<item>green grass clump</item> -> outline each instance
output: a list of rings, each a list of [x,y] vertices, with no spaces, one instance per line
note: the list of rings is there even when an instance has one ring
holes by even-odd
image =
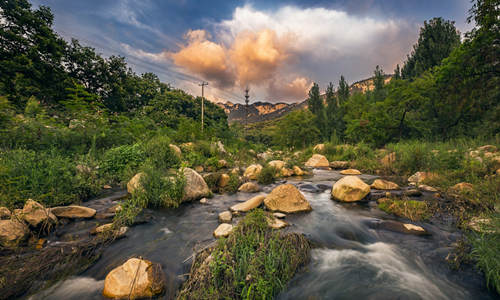
[[[176,299],[271,299],[286,287],[287,283],[301,267],[309,260],[310,245],[306,238],[302,235],[294,233],[282,234],[278,231],[269,228],[267,222],[267,215],[261,210],[254,210],[248,214],[234,229],[230,236],[219,240],[217,246],[203,251],[197,255],[192,267],[189,279],[184,284]]]
[[[413,221],[427,220],[431,216],[431,212],[429,207],[427,203],[423,201],[407,200],[394,199],[388,198],[384,198],[384,201],[380,201],[378,205],[379,208],[387,213],[394,214],[400,217],[405,217]]]
[[[0,151],[0,206],[6,206],[12,208],[21,207],[29,197],[47,206],[53,206],[69,204],[82,201],[93,195],[97,194],[100,185],[96,177],[95,170],[89,168],[83,172],[77,170],[75,161],[62,155],[55,151],[39,151],[39,152],[27,150],[9,150],[5,151]]]
[[[100,171],[113,182],[120,182],[129,178],[145,159],[145,153],[137,143],[133,145],[124,145],[112,148],[105,152],[101,161],[100,167]]]
[[[233,173],[229,174],[230,178],[228,184],[225,188],[225,192],[226,191],[230,193],[236,193],[241,183],[238,175],[236,174],[231,174]]]
[[[496,213],[490,218],[491,222],[483,234],[473,233],[469,234],[469,240],[471,241],[472,247],[471,257],[476,261],[477,265],[484,273],[488,287],[494,290],[499,294],[500,294],[500,233],[498,229],[500,226],[500,214]]]
[[[263,184],[269,184],[274,183],[276,175],[276,173],[277,173],[275,168],[269,165],[265,165],[257,177],[257,179],[258,183]]]

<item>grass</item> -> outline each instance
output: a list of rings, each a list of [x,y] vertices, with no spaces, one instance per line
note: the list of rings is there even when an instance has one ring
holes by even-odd
[[[257,182],[261,184],[269,184],[274,183],[276,175],[276,169],[273,167],[269,165],[265,165],[257,177]]]
[[[220,239],[215,247],[207,249],[197,255],[191,269],[190,277],[183,285],[176,299],[271,299],[286,287],[287,283],[299,269],[308,261],[310,249],[309,243],[302,235],[294,233],[283,234],[268,227],[265,212],[261,210],[254,210],[248,214],[235,228],[228,238]]]
[[[424,201],[408,200],[385,198],[387,200],[379,202],[378,207],[382,210],[388,213],[396,215],[400,217],[405,217],[413,221],[427,220],[431,216],[431,212],[428,204]]]

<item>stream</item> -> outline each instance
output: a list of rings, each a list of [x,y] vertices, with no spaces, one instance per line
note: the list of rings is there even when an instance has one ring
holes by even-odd
[[[374,224],[382,220],[399,220],[379,210],[374,201],[359,203],[341,203],[331,200],[330,193],[332,184],[343,176],[336,171],[314,170],[314,175],[307,178],[289,178],[286,182],[296,185],[311,204],[313,210],[308,213],[289,215],[284,219],[292,225],[283,230],[304,233],[317,247],[311,251],[311,259],[308,265],[292,279],[285,291],[278,295],[276,299],[496,299],[495,295],[487,291],[483,277],[470,267],[460,271],[451,270],[444,259],[461,234],[449,220],[433,221],[427,223],[411,222],[425,228],[432,235],[422,236],[398,233],[377,228]],[[102,257],[83,273],[66,279],[32,296],[28,299],[66,299],[71,300],[94,299],[106,299],[101,295],[107,273],[133,256],[139,256],[161,264],[167,279],[166,292],[161,299],[173,299],[178,289],[189,272],[193,254],[214,241],[212,234],[218,224],[218,214],[234,204],[247,200],[257,194],[238,193],[230,195],[216,195],[205,204],[195,202],[181,205],[178,209],[145,210],[145,214],[151,221],[130,228],[125,238],[116,241],[104,251]],[[93,219],[71,223],[64,227],[67,232],[48,238],[50,244],[67,235],[74,237],[85,236],[100,220]],[[115,204],[124,191],[117,191],[114,196],[88,201],[84,204],[100,211]],[[263,187],[261,194],[268,193],[284,180],[275,184]],[[369,175],[360,175],[361,179],[370,184],[377,177]],[[240,219],[234,217],[233,225]],[[421,197],[431,197],[425,194]]]

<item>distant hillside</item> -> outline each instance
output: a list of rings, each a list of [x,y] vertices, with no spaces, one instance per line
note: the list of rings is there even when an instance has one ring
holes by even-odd
[[[296,109],[303,109],[307,107],[307,100],[303,100],[302,102],[289,104],[280,102],[278,103],[262,102],[260,101],[248,104],[248,123],[253,123],[271,120],[279,118]],[[224,109],[230,123],[236,122],[243,123],[245,120],[245,104],[228,102],[221,102],[217,103],[218,106]],[[373,78],[363,80],[353,83],[350,87],[351,93],[358,92],[363,92],[373,90],[374,86],[373,82]],[[385,75],[385,83],[388,83],[392,77],[392,75]],[[321,96],[325,99],[325,93]]]

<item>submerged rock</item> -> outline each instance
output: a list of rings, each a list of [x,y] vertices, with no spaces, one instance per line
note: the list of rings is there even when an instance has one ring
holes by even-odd
[[[305,211],[309,211],[312,209],[309,203],[298,189],[294,186],[290,184],[283,184],[273,189],[271,193],[264,199],[264,203],[267,209],[271,211],[277,211],[287,213],[292,213]]]
[[[305,164],[306,167],[319,168],[325,168],[329,167],[329,163],[326,157],[322,155],[318,154],[314,154]]]
[[[136,258],[131,258],[122,265],[112,270],[105,278],[103,294],[106,297],[116,299],[125,299],[150,298],[163,292],[165,286],[163,273],[159,264],[155,264],[150,261]]]
[[[226,237],[232,232],[233,228],[234,227],[230,224],[225,223],[221,224],[215,229],[215,230],[213,234],[215,238]]]
[[[11,219],[13,220],[0,220],[0,245],[7,248],[15,248],[20,244],[25,241],[30,231],[26,225],[22,222],[17,220]]]
[[[260,206],[266,197],[266,195],[258,195],[242,203],[237,204],[231,207],[230,209],[235,212],[246,212],[251,210]]]
[[[65,218],[91,218],[95,216],[96,214],[96,210],[91,208],[82,206],[75,205],[72,205],[68,206],[64,206],[54,207],[50,209],[51,212],[58,217]]]
[[[331,193],[334,199],[345,202],[352,202],[361,200],[369,194],[370,190],[370,186],[363,182],[359,177],[355,176],[345,176],[335,183],[332,189]]]
[[[258,164],[255,164],[251,165],[246,168],[244,173],[243,176],[247,178],[252,180],[256,180],[258,176],[262,170],[262,165]]]
[[[238,189],[239,192],[253,193],[261,191],[259,185],[253,182],[247,182],[240,186]]]
[[[378,222],[376,225],[378,228],[391,231],[405,234],[422,235],[428,235],[431,234],[422,227],[417,225],[407,223],[403,223],[396,221],[389,220],[385,220],[385,221]]]
[[[371,188],[372,188],[380,190],[396,190],[400,188],[396,183],[388,181],[381,179],[377,179],[371,184]]]
[[[188,168],[184,168],[183,173],[185,178],[184,195],[182,200],[183,202],[188,201],[197,200],[201,198],[210,196],[211,192],[208,186],[202,176],[192,169]]]
[[[361,175],[361,172],[359,170],[355,169],[348,169],[340,171],[340,174],[345,175]]]

